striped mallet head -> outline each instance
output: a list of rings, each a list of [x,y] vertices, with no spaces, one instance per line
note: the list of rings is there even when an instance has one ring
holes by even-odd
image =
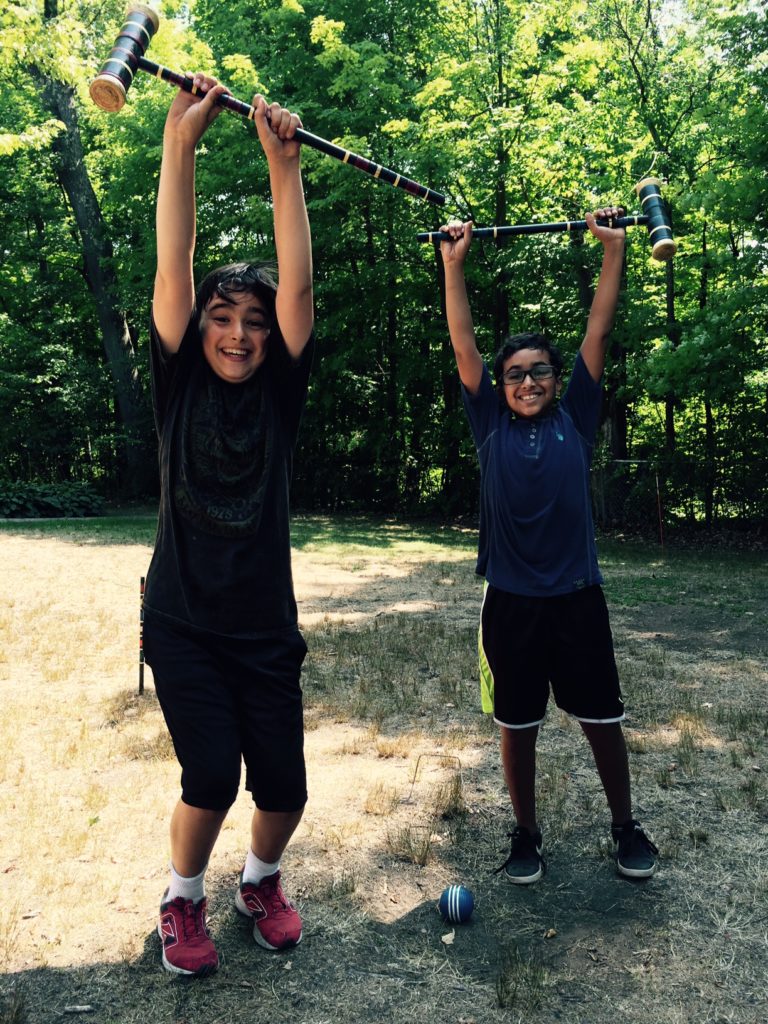
[[[159,16],[150,8],[141,4],[132,4],[127,11],[125,21],[116,39],[109,56],[102,66],[97,76],[90,85],[89,92],[96,105],[108,112],[118,112],[124,105],[127,92],[139,67],[139,60],[144,54],[153,36],[159,28]]]
[[[646,224],[652,247],[652,255],[656,260],[665,261],[674,256],[677,250],[677,245],[673,236],[669,214],[661,193],[661,181],[654,177],[645,177],[634,187],[642,205],[643,213],[647,218]]]

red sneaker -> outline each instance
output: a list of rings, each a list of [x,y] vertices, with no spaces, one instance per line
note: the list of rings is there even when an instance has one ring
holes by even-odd
[[[217,970],[218,956],[208,930],[206,917],[207,901],[204,897],[196,903],[190,900],[179,897],[171,901],[161,902],[160,915],[157,928],[162,944],[162,962],[166,970],[179,974],[203,977]]]
[[[235,897],[235,906],[239,912],[253,919],[253,937],[258,944],[269,950],[280,950],[296,946],[302,939],[302,921],[294,905],[285,898],[280,882],[280,871],[265,878],[257,885],[241,881]]]

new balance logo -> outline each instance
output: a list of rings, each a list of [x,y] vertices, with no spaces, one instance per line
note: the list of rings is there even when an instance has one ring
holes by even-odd
[[[242,898],[250,913],[255,919],[260,920],[267,916],[267,910],[258,898],[252,892],[242,894]]]

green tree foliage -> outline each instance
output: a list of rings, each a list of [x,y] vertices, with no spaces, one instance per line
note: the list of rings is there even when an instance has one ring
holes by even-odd
[[[641,364],[633,369],[637,382],[633,390],[642,404],[641,376],[645,378],[645,396],[665,402],[664,444],[653,430],[654,418],[641,417],[644,446],[663,464],[676,502],[683,507],[680,495],[696,493],[696,500],[684,502],[689,515],[702,515],[710,525],[718,515],[733,514],[727,494],[736,494],[735,476],[756,481],[765,458],[766,425],[764,403],[754,404],[754,398],[765,385],[766,347],[766,266],[764,217],[766,168],[765,117],[766,18],[751,5],[692,5],[672,20],[665,5],[623,3],[613,0],[606,5],[608,29],[624,56],[623,73],[612,84],[617,96],[630,97],[649,135],[655,169],[671,179],[667,193],[681,240],[680,254],[667,268],[664,301],[667,317],[663,334],[651,329],[644,332],[650,344],[640,347]]]
[[[85,163],[92,139],[77,96],[85,81],[79,51],[88,52],[90,39],[101,28],[99,11],[89,22],[87,5],[46,0],[41,12],[39,4],[13,4],[0,21],[4,74],[13,88],[3,93],[3,124],[9,128],[0,141],[5,165],[2,216],[8,230],[1,283],[7,329],[0,338],[9,372],[1,402],[10,412],[10,429],[20,436],[26,473],[41,479],[127,479],[128,488],[142,478],[146,461],[141,450],[148,421],[137,374],[134,339],[120,305],[113,242]],[[6,473],[19,473],[19,451],[8,451]],[[99,398],[90,408],[83,398],[88,393]],[[27,415],[38,406],[45,407],[42,415]]]
[[[572,219],[609,200],[636,209],[633,184],[648,173],[663,178],[680,247],[673,264],[652,262],[644,229],[630,231],[625,287],[607,374],[602,459],[647,459],[671,482],[667,500],[682,516],[765,518],[766,398],[767,31],[765,9],[749,0],[662,2],[658,0],[370,0],[238,0],[229,4],[167,0],[148,57],[173,68],[209,70],[247,101],[256,90],[300,112],[305,128],[447,194],[445,208],[425,203],[306,147],[302,158],[315,251],[319,349],[295,482],[295,500],[304,506],[473,511],[478,475],[444,323],[439,256],[414,236],[456,215],[483,224]],[[86,89],[122,23],[123,0],[90,5],[78,0],[24,0],[0,12],[1,117],[0,426],[1,472],[11,480],[101,479],[106,490],[127,489],[125,452],[138,447],[145,467],[151,442],[147,401],[146,330],[154,267],[154,201],[170,87],[139,74],[120,113],[106,115],[92,105]],[[502,243],[476,243],[468,270],[479,341],[488,358],[509,331],[545,330],[572,356],[580,343],[600,255],[589,237],[537,235]],[[223,114],[204,138],[198,162],[198,275],[224,260],[274,258],[267,171],[252,125],[239,118]],[[76,205],[61,179],[61,135],[76,130],[83,147],[83,167],[104,231],[99,265],[108,272],[108,307],[124,322],[130,395],[144,411],[144,425],[136,435],[105,336],[103,286],[95,282]],[[74,117],[66,126],[49,102],[51,82],[72,93]],[[623,516],[628,506],[606,500],[607,518]]]

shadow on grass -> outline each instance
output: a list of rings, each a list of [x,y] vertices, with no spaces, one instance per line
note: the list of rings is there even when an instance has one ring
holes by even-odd
[[[653,935],[666,926],[664,885],[655,880],[641,886],[616,880],[608,864],[597,868],[583,856],[551,870],[545,881],[534,887],[515,887],[486,872],[466,871],[466,880],[476,895],[476,910],[469,924],[452,926],[440,918],[433,898],[427,898],[395,920],[376,920],[375,905],[362,906],[361,894],[327,900],[310,899],[299,903],[306,929],[300,946],[275,955],[253,943],[250,922],[235,911],[232,901],[235,876],[213,875],[209,884],[211,927],[221,959],[219,973],[201,981],[166,974],[161,967],[160,941],[154,931],[147,935],[141,955],[128,962],[90,964],[75,968],[39,968],[9,976],[0,981],[0,1020],[5,1024],[52,1024],[68,1019],[94,1020],[104,1024],[267,1024],[380,1024],[432,1024],[436,1021],[507,1022],[511,1011],[529,1021],[580,1019],[563,1010],[586,1005],[599,1020],[598,1002],[610,999],[617,962],[632,964]],[[396,885],[398,869],[381,851],[382,868]]]

